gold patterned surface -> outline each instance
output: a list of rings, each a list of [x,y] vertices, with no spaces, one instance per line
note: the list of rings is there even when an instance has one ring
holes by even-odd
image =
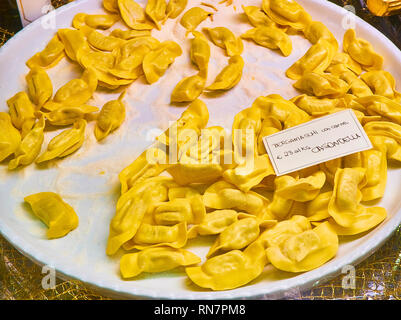
[[[344,274],[306,291],[292,290],[285,295],[284,299],[350,299],[354,300],[367,299],[401,299],[401,227],[398,227],[395,233],[382,247],[363,262],[356,266],[355,275],[355,289],[343,288]],[[42,268],[29,260],[18,251],[0,235],[0,299],[15,300],[27,299],[32,300],[102,300],[110,298],[101,294],[96,290],[89,288],[83,283],[79,281],[64,281],[57,278],[54,289],[43,289],[42,282],[46,274],[42,274]],[[13,28],[0,25],[0,46],[14,35]],[[69,1],[67,0],[52,1],[55,8]],[[397,23],[390,28],[397,30],[401,27]],[[351,3],[349,1],[337,0],[333,2]],[[0,12],[2,18],[5,16]]]

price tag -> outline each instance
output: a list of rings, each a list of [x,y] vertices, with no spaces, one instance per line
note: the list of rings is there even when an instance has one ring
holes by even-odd
[[[298,125],[263,138],[263,141],[277,176],[283,175],[331,160],[372,148],[372,144],[352,109],[348,109],[343,111],[338,112]]]

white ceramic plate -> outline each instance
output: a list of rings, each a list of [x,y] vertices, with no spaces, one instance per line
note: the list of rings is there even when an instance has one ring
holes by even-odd
[[[204,299],[271,298],[280,298],[286,293],[316,285],[340,273],[343,266],[354,265],[367,257],[385,241],[401,222],[400,170],[394,169],[390,172],[385,196],[378,204],[388,209],[388,217],[379,227],[361,237],[353,237],[342,240],[338,254],[335,258],[318,269],[302,274],[291,274],[275,271],[269,268],[256,280],[244,287],[229,291],[215,292],[200,289],[193,285],[182,270],[152,275],[141,275],[134,281],[122,281],[119,274],[119,255],[112,258],[106,256],[105,251],[109,227],[119,193],[118,173],[138,156],[150,143],[155,134],[168,126],[170,120],[175,120],[184,109],[180,107],[169,107],[170,93],[177,82],[185,76],[195,74],[196,70],[190,65],[188,56],[189,40],[185,40],[185,32],[178,22],[170,20],[161,32],[155,31],[153,35],[162,40],[167,39],[175,40],[182,46],[184,53],[157,83],[149,87],[141,78],[130,87],[127,97],[127,120],[121,128],[99,145],[93,136],[93,122],[87,129],[85,143],[81,150],[69,158],[40,169],[33,165],[14,173],[7,172],[5,163],[0,165],[0,233],[23,253],[41,265],[54,266],[59,277],[79,279],[113,296],[131,298]],[[239,85],[226,94],[215,97],[201,96],[208,106],[211,115],[209,125],[220,125],[230,128],[235,114],[250,105],[257,96],[278,93],[288,99],[297,94],[284,74],[285,70],[305,53],[310,44],[300,36],[292,36],[294,49],[290,57],[286,58],[271,50],[246,42],[243,56],[246,62],[244,75]],[[0,111],[8,110],[5,101],[17,92],[25,89],[24,75],[29,71],[23,62],[42,49],[54,34],[55,30],[45,28],[52,24],[51,18],[43,23],[39,20],[27,27],[0,49]],[[80,226],[62,239],[46,241],[44,225],[32,216],[23,203],[23,198],[27,195],[42,191],[56,191],[74,207],[80,218]],[[399,84],[401,80],[401,53],[387,38],[361,19],[355,17],[357,35],[370,41],[379,53],[384,56],[385,69],[391,72]],[[315,20],[320,20],[328,26],[340,42],[345,31],[342,26],[350,22],[345,10],[327,1],[317,0],[299,0]],[[100,0],[80,0],[56,10],[56,28],[69,27],[75,14],[80,12],[93,13],[102,12]],[[234,12],[234,7],[219,6],[220,11],[214,15],[214,24],[206,20],[201,26],[223,25],[228,26],[238,35],[252,27],[246,21]],[[56,89],[69,80],[80,75],[80,69],[64,60],[60,65],[48,71]],[[208,82],[212,82],[215,76],[227,61],[220,48],[212,47],[212,57]],[[213,239],[206,239],[202,242],[194,242],[189,249],[204,257]],[[91,103],[100,107],[116,95],[100,91]],[[246,0],[240,4],[260,5],[261,0]],[[57,133],[53,132],[46,136],[46,142]],[[191,0],[190,4],[197,5],[201,1]],[[239,13],[240,1],[235,1]]]

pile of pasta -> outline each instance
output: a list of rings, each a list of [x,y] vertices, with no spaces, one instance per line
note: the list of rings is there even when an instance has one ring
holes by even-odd
[[[401,114],[400,95],[395,89],[395,82],[391,74],[381,69],[383,60],[368,42],[356,37],[354,30],[347,30],[343,42],[344,51],[340,52],[337,40],[321,22],[313,21],[303,8],[293,1],[263,1],[263,7],[243,7],[244,11],[254,28],[240,37],[272,49],[278,49],[285,57],[291,53],[292,46],[288,33],[303,33],[312,45],[305,55],[287,70],[286,74],[302,94],[289,100],[275,94],[258,97],[251,106],[238,113],[234,118],[232,132],[240,131],[243,135],[232,135],[230,145],[224,142],[230,134],[222,126],[207,127],[208,109],[200,99],[193,101],[175,124],[159,137],[151,147],[120,173],[121,195],[110,228],[107,253],[112,256],[122,247],[127,253],[121,258],[120,267],[123,278],[133,279],[142,272],[160,272],[184,266],[187,276],[198,286],[214,290],[229,290],[245,285],[260,276],[268,263],[286,272],[305,272],[321,266],[336,255],[340,236],[363,234],[381,223],[387,216],[386,210],[381,207],[367,207],[361,203],[382,198],[385,191],[388,160],[400,161]],[[262,140],[266,136],[319,117],[349,108],[353,109],[373,144],[374,148],[282,176],[276,177]],[[187,248],[195,237],[216,236],[204,262]],[[250,147],[253,158],[251,170],[246,170],[249,164],[243,156]],[[185,135],[188,129],[197,133],[196,140]],[[178,155],[175,163],[165,160],[172,156],[171,150]],[[237,41],[230,41],[237,48]]]
[[[234,289],[247,284],[261,275],[266,265],[288,272],[305,272],[321,266],[336,255],[340,236],[358,235],[371,230],[383,221],[387,214],[385,208],[364,206],[363,202],[381,199],[385,192],[388,161],[401,161],[401,94],[396,91],[394,76],[382,69],[383,59],[366,40],[357,37],[354,29],[347,30],[343,39],[343,52],[333,35],[323,23],[316,21],[297,3],[291,0],[263,0],[260,6],[243,6],[243,12],[253,28],[241,35],[236,35],[226,27],[200,28],[201,23],[214,15],[217,10],[215,6],[203,2],[208,10],[195,6],[186,10],[188,0],[149,0],[145,8],[132,0],[102,0],[107,14],[95,15],[80,13],[74,17],[71,28],[60,29],[43,51],[36,54],[26,63],[30,70],[26,77],[27,91],[20,92],[8,100],[9,112],[0,112],[0,161],[8,159],[10,170],[36,163],[52,161],[70,156],[83,145],[88,121],[95,121],[94,132],[97,140],[102,140],[122,125],[125,119],[124,89],[140,77],[144,77],[149,85],[155,84],[182,53],[181,47],[174,41],[161,42],[150,34],[153,29],[161,29],[167,20],[179,18],[181,26],[191,35],[190,58],[195,70],[193,75],[179,81],[171,93],[171,103],[189,103],[179,119],[130,165],[120,172],[121,194],[111,223],[106,253],[114,256],[121,248],[126,251],[119,262],[123,279],[133,279],[142,272],[154,273],[184,267],[187,275],[198,286],[214,290]],[[373,149],[354,154],[282,176],[276,176],[262,141],[263,137],[344,109],[352,109],[372,142]],[[294,81],[293,86],[302,93],[288,101],[276,93],[256,98],[251,106],[235,115],[231,133],[218,126],[208,127],[209,109],[199,97],[206,91],[229,91],[240,82],[244,68],[243,41],[252,41],[261,46],[279,51],[285,58],[292,53],[292,34],[301,34],[312,43],[307,52],[286,71],[287,77]],[[49,228],[48,238],[63,237],[78,226],[78,217],[72,208],[56,194],[48,192],[25,197],[34,212]],[[45,69],[55,67],[64,57],[82,68],[82,77],[69,81],[53,94],[53,85]],[[211,84],[207,83],[211,43],[223,49],[228,61]],[[192,239],[205,236],[216,237],[204,261],[188,249]],[[109,101],[100,109],[88,104],[99,87],[121,93],[118,99]],[[65,128],[50,141],[45,152],[40,155],[46,129]],[[119,21],[123,21],[128,29],[114,29],[108,34],[104,33]]]

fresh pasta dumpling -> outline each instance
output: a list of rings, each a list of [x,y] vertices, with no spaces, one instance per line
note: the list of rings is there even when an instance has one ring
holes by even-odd
[[[260,242],[252,242],[244,251],[236,250],[232,250],[226,253],[210,258],[200,267],[187,267],[186,272],[189,278],[198,286],[204,288],[209,288],[213,290],[227,290],[236,288],[244,285],[256,278],[261,274],[267,262],[266,253],[265,255],[264,249]]]
[[[157,247],[155,248],[149,248],[138,252],[125,254],[121,259],[120,264],[120,270],[123,278],[132,278],[144,272],[151,273],[158,273],[174,269],[180,266],[189,266],[202,262],[199,257],[187,250],[168,247]]]
[[[296,80],[300,79],[304,74],[310,72],[321,73],[325,71],[330,65],[335,54],[336,50],[335,46],[334,46],[324,38],[320,38],[317,42],[310,47],[307,52],[286,71],[286,75],[291,79]]]
[[[291,0],[263,0],[262,5],[264,12],[276,23],[280,25],[289,26],[297,30],[303,30],[309,25],[312,20],[310,15],[304,10],[304,8],[295,1]]]
[[[363,39],[356,37],[355,29],[348,29],[345,34],[343,40],[343,47],[344,51],[350,55],[352,59],[360,63],[363,68],[367,70],[381,70],[383,63],[383,57],[376,53],[373,48],[371,44],[367,41]]]
[[[311,230],[308,230],[301,233],[284,238],[280,244],[275,246],[271,246],[266,249],[266,255],[271,264],[278,269],[289,272],[302,272],[314,269],[322,265],[334,257],[338,250],[338,237],[336,233],[328,222],[324,222]]]
[[[335,98],[344,96],[348,92],[350,85],[346,82],[337,77],[327,73],[322,73],[310,72],[303,75],[298,81],[293,84],[294,87],[299,90],[308,94],[317,96],[318,97]]]

